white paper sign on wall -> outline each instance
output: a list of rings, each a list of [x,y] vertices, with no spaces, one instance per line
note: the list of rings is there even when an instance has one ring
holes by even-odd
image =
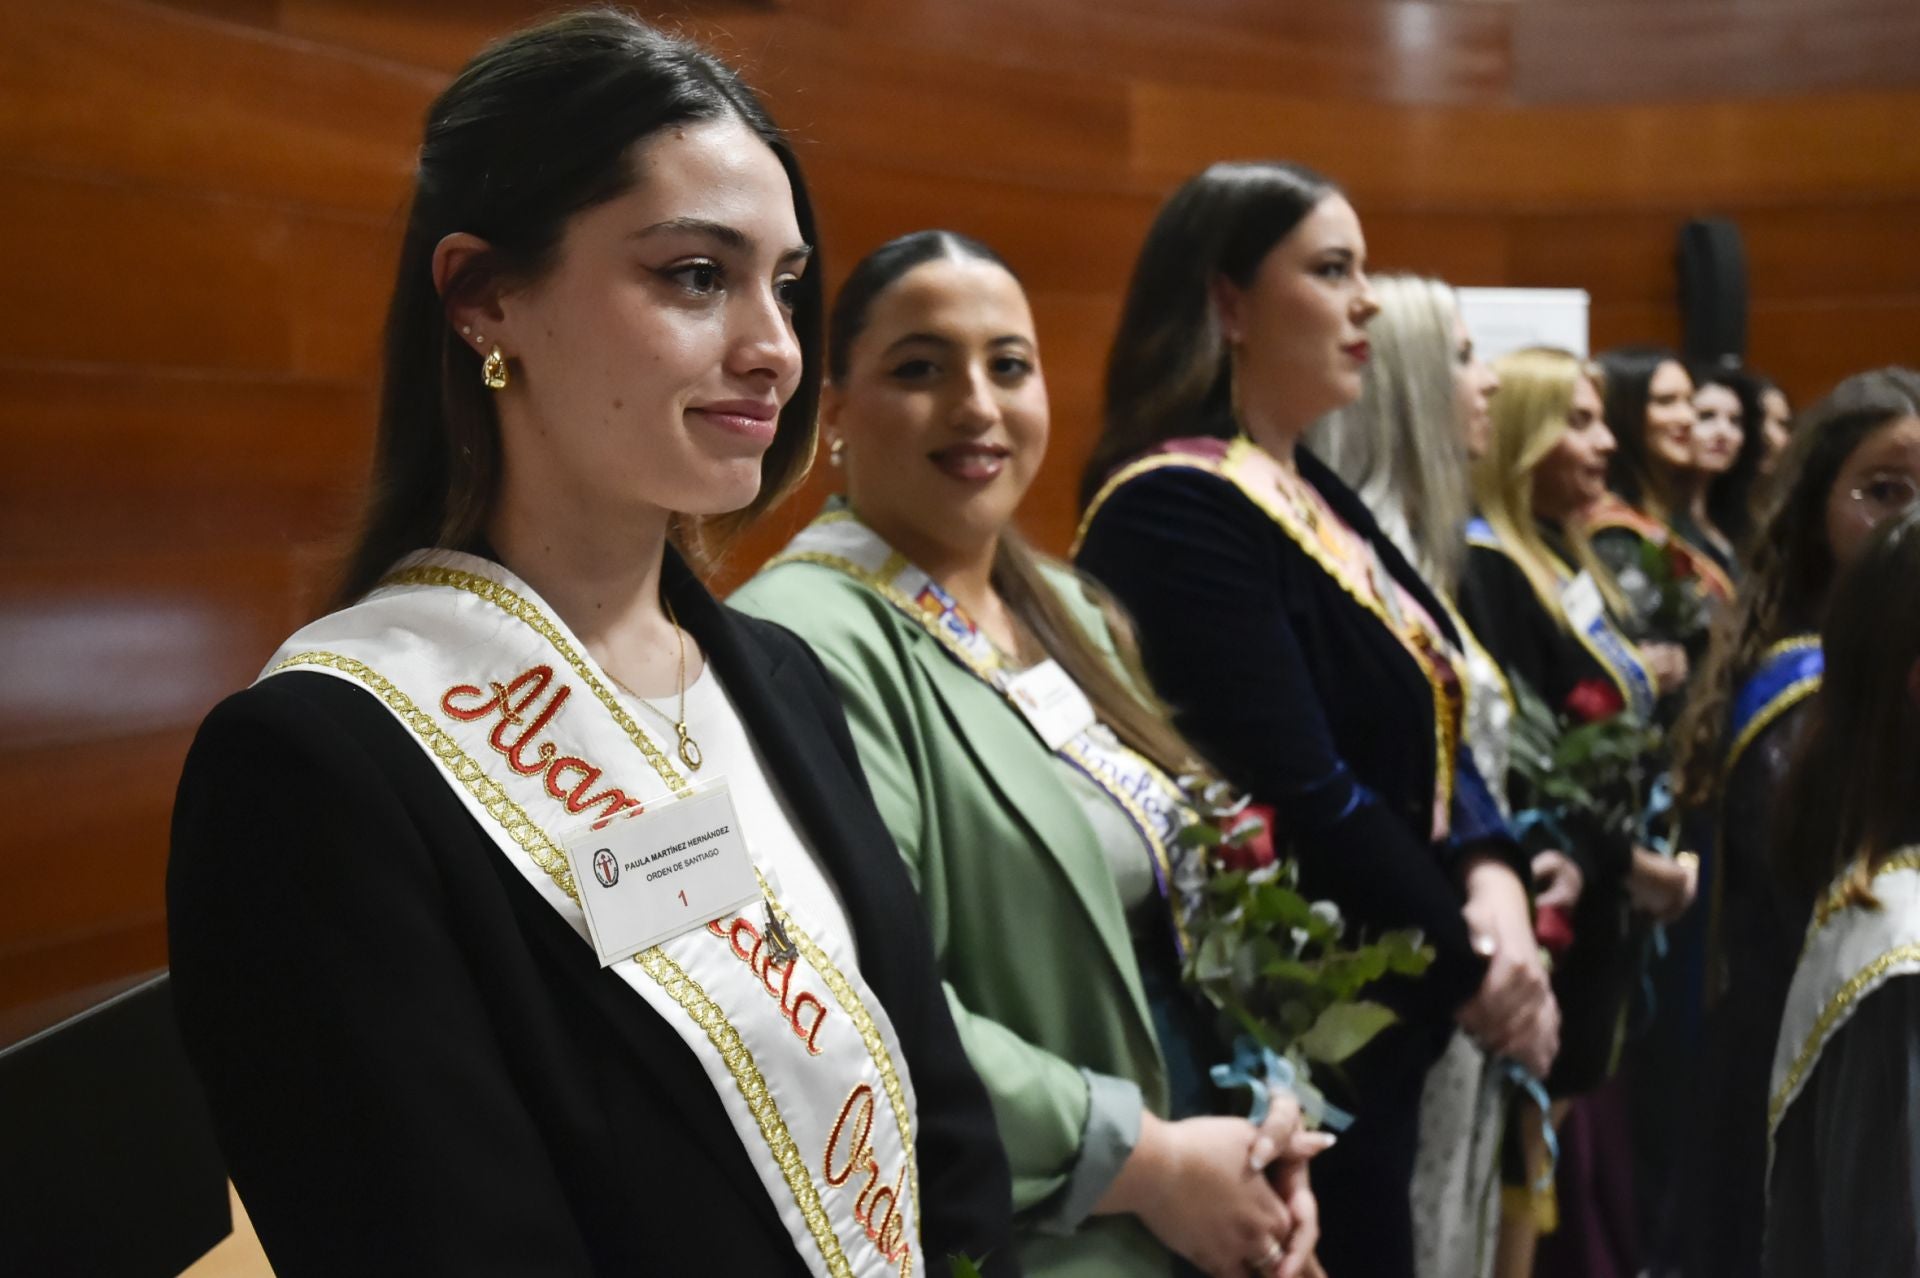
[[[1482,358],[1489,359],[1534,345],[1562,348],[1584,359],[1589,356],[1589,296],[1585,290],[1538,288],[1462,288],[1458,290],[1464,321]]]

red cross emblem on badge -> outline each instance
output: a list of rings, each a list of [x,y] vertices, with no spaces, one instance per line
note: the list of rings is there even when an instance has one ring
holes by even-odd
[[[595,876],[604,887],[611,888],[617,883],[620,870],[618,860],[610,849],[603,848],[594,853],[593,862]]]

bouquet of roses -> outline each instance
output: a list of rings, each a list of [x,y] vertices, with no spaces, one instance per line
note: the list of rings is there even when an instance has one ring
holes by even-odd
[[[1637,558],[1620,567],[1615,578],[1641,620],[1647,633],[1674,637],[1683,642],[1705,631],[1711,621],[1693,553],[1680,543],[1679,537],[1669,536],[1662,542],[1639,540]]]
[[[1649,799],[1646,761],[1656,755],[1662,739],[1659,728],[1640,724],[1624,712],[1624,701],[1614,684],[1597,678],[1579,681],[1569,693],[1559,713],[1551,709],[1522,679],[1512,681],[1517,709],[1511,727],[1511,769],[1525,781],[1533,802],[1532,809],[1516,818],[1516,824],[1542,824],[1562,838],[1557,828],[1576,814],[1604,835],[1645,840]]]
[[[1290,1082],[1309,1114],[1327,1111],[1306,1083],[1310,1062],[1337,1066],[1396,1019],[1388,1008],[1360,997],[1365,986],[1389,974],[1420,975],[1433,957],[1416,932],[1393,932],[1365,941],[1350,940],[1337,905],[1309,899],[1300,889],[1297,862],[1276,855],[1271,810],[1232,795],[1216,782],[1193,796],[1201,816],[1182,831],[1174,885],[1181,930],[1187,941],[1185,976],[1241,1035],[1240,1057],[1253,1053],[1286,1062]]]

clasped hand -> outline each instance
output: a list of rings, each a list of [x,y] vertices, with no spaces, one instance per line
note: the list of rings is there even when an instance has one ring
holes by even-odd
[[[1307,1161],[1333,1144],[1334,1137],[1305,1129],[1295,1097],[1275,1090],[1265,1121],[1258,1128],[1237,1117],[1198,1117],[1172,1122],[1144,1113],[1138,1144],[1098,1209],[1133,1212],[1168,1247],[1214,1278],[1242,1278],[1250,1271],[1279,1278],[1298,1278],[1308,1272],[1319,1233],[1317,1209],[1307,1174]]]
[[[1546,1078],[1559,1048],[1560,1012],[1534,936],[1525,888],[1509,866],[1491,858],[1478,858],[1468,869],[1465,882],[1468,900],[1462,910],[1475,950],[1488,960],[1488,970],[1477,992],[1457,1013],[1458,1023],[1491,1054],[1513,1058],[1537,1078]]]

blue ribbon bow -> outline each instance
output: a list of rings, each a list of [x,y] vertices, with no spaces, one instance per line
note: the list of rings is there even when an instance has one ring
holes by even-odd
[[[1212,1083],[1223,1089],[1245,1087],[1252,1093],[1248,1121],[1259,1127],[1269,1112],[1271,1090],[1283,1089],[1295,1095],[1304,1114],[1317,1126],[1337,1131],[1345,1131],[1354,1122],[1354,1117],[1328,1102],[1322,1094],[1299,1076],[1292,1062],[1282,1057],[1250,1035],[1242,1034],[1235,1039],[1232,1059],[1229,1063],[1212,1066],[1209,1072]]]

